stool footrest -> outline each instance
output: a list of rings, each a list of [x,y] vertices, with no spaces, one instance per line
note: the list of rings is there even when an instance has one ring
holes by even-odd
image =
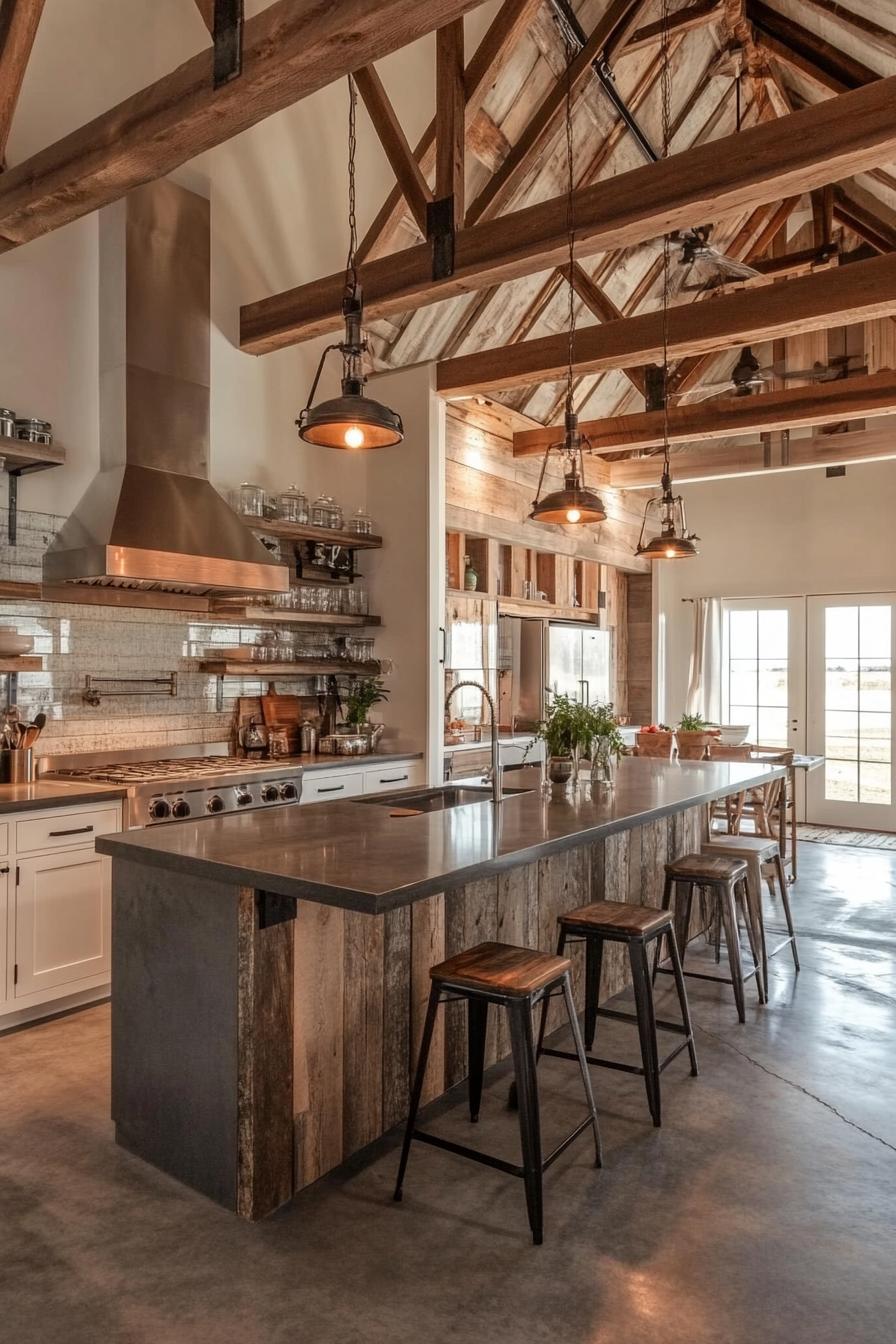
[[[413,1138],[434,1147],[471,1159],[496,1170],[521,1178],[525,1176],[525,1170],[523,1166],[428,1132],[415,1128],[413,1132]],[[592,1118],[589,1113],[542,1161],[541,1170],[546,1171],[557,1158],[588,1128],[592,1126]],[[543,1051],[544,1054],[557,1052]]]
[[[637,1024],[638,1020],[637,1014],[600,1007],[596,1011],[598,1016],[620,1021]],[[655,1022],[656,1028],[685,1035],[689,1034],[684,1024],[656,1018]]]
[[[714,983],[730,985],[734,983],[731,977],[725,977],[683,969],[683,975],[687,978],[698,979]],[[752,968],[743,970],[743,978],[744,982],[757,975],[759,969],[755,964]],[[657,967],[657,973],[669,975],[674,974],[673,969],[662,966]]]
[[[644,1077],[645,1071],[643,1067],[586,1054],[586,1059],[589,1065],[607,1068]],[[682,1027],[676,1025],[671,1028],[678,1031],[686,1038],[658,1063],[658,1068],[661,1073],[688,1045],[690,1037]],[[572,1052],[562,1050],[555,1048],[543,1047],[541,1055],[577,1061],[577,1056]],[[657,1026],[665,1026],[657,1021]]]

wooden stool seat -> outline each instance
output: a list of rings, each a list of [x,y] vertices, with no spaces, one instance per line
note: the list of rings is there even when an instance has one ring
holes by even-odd
[[[706,848],[712,851],[724,850],[726,855],[738,857],[757,856],[762,861],[771,861],[779,851],[778,839],[764,836],[737,834],[712,834]]]
[[[431,968],[430,975],[434,982],[479,990],[489,991],[502,996],[525,996],[559,980],[572,967],[569,959],[511,945],[494,942],[485,942],[466,950]]]
[[[624,938],[632,936],[644,937],[670,925],[673,921],[670,912],[654,907],[630,904],[626,902],[604,901],[580,907],[559,916],[558,923],[569,932],[579,931],[618,934]]]
[[[431,986],[393,1198],[400,1202],[412,1141],[417,1140],[522,1179],[525,1186],[527,1210],[534,1243],[541,1244],[543,1237],[543,1173],[587,1128],[593,1131],[596,1167],[601,1165],[601,1145],[597,1113],[572,991],[570,959],[506,944],[486,942],[453,956],[431,969]],[[514,1162],[475,1149],[417,1127],[417,1118],[439,1004],[460,1000],[467,1002],[468,1085],[470,1120],[477,1123],[482,1096],[486,1037],[489,1008],[499,1007],[507,1013],[519,1115],[522,1162]],[[533,1008],[555,994],[562,995],[581,1073],[587,1114],[547,1156],[543,1152],[538,1094],[537,1057],[533,1034]]]
[[[761,930],[761,944],[764,984],[768,991],[768,960],[790,945],[796,973],[801,969],[786,875],[778,839],[760,835],[712,835],[704,848],[704,853],[718,856],[724,855],[745,861],[747,865],[747,883],[749,895]],[[762,907],[762,883],[765,869],[770,892],[774,896],[774,878],[780,889],[788,935],[772,949],[768,949]]]
[[[697,883],[728,882],[736,882],[746,877],[746,864],[744,860],[707,854],[690,853],[664,865],[667,875],[676,881],[686,881],[691,880]]]

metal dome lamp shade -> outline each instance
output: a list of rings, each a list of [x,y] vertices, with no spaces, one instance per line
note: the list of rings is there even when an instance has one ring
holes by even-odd
[[[305,407],[296,422],[301,440],[317,445],[344,450],[364,450],[391,446],[403,441],[404,433],[401,417],[396,411],[365,395],[366,378],[363,371],[363,359],[368,347],[362,331],[363,301],[356,260],[357,236],[355,207],[356,88],[353,78],[349,76],[350,101],[349,120],[349,225],[350,241],[343,302],[345,332],[343,341],[327,346],[323,351]],[[341,352],[343,363],[341,395],[314,406],[314,399],[326,358],[334,350]]]
[[[599,496],[584,483],[584,471],[582,441],[578,428],[578,419],[574,412],[566,411],[566,436],[562,445],[549,445],[544,455],[536,497],[529,518],[537,522],[563,524],[585,524],[603,522],[607,516],[603,502]],[[542,496],[541,492],[551,453],[560,447],[567,457],[563,488]]]

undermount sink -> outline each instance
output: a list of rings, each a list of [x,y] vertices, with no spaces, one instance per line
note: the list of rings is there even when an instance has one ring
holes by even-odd
[[[451,809],[468,804],[491,800],[492,791],[489,785],[449,785],[444,787],[404,793],[372,796],[358,800],[368,804],[404,809],[417,812],[433,812]],[[505,789],[502,796],[506,798],[533,791],[529,789]]]

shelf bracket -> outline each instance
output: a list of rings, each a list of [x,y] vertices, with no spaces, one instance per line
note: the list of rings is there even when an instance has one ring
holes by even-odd
[[[451,276],[455,269],[455,205],[454,196],[450,195],[427,203],[427,236],[432,246],[432,280],[441,280]]]
[[[240,76],[242,69],[242,58],[244,5],[242,0],[214,0],[213,40],[214,44],[213,63],[213,87],[218,88]]]
[[[18,466],[7,466],[8,484],[8,541],[10,545],[17,545],[18,484],[21,476],[63,465],[59,463],[31,463]],[[2,447],[0,447],[0,458],[2,458]]]

